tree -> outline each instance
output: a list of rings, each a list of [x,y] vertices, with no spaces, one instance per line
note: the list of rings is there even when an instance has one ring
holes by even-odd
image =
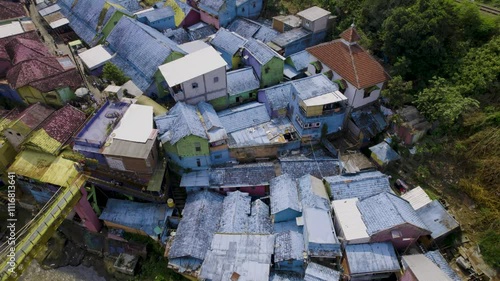
[[[131,79],[125,75],[122,70],[112,63],[109,62],[104,65],[103,72],[103,77],[111,81],[114,81],[116,85],[122,85]]]
[[[382,90],[382,95],[389,99],[390,104],[396,108],[396,109],[402,107],[403,105],[411,103],[413,99],[412,93],[413,85],[412,81],[404,81],[401,76],[395,76],[389,81],[386,89]]]

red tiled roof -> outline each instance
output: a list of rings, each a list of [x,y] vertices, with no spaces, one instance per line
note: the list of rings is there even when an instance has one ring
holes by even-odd
[[[31,31],[28,31],[20,34],[9,36],[8,37],[0,38],[0,46],[4,46],[10,42],[10,41],[15,39],[18,38],[23,38],[27,39],[40,41],[40,39],[35,30]]]
[[[348,42],[356,42],[360,40],[361,38],[357,32],[355,28],[354,23],[352,26],[340,34],[340,37],[347,41]]]
[[[382,82],[387,81],[389,77],[381,65],[366,51],[356,43],[349,45],[339,39],[308,48],[307,51],[328,67],[340,75],[344,79],[353,85],[358,89],[362,89],[376,84]]]
[[[43,125],[42,127],[48,135],[59,142],[63,144],[67,142],[80,126],[85,122],[86,118],[85,113],[70,105],[65,105],[64,107],[58,110],[51,115]]]
[[[30,59],[41,57],[45,57],[50,56],[49,51],[45,45],[38,40],[34,40],[22,38],[17,37],[13,39],[5,45],[5,49],[10,57],[12,65],[15,65],[23,61]]]
[[[59,73],[64,71],[62,67],[54,57],[40,57],[35,59],[26,60],[18,64],[13,66],[7,73],[7,79],[13,88],[16,89],[27,85],[33,82],[41,80]]]
[[[43,92],[48,92],[52,90],[67,87],[71,88],[73,91],[80,87],[84,84],[82,79],[77,70],[78,69],[72,69],[61,73],[58,73],[50,77],[45,78],[31,83],[29,85]]]
[[[53,113],[54,109],[51,108],[39,103],[35,103],[37,104],[33,104],[27,108],[17,117],[17,122],[21,122],[33,130],[37,127]]]
[[[27,16],[27,12],[24,8],[23,4],[6,1],[0,1],[0,20],[5,20],[18,18],[25,17]]]

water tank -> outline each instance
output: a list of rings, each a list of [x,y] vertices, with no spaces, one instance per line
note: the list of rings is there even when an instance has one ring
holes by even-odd
[[[171,198],[170,197],[167,201],[167,206],[170,208],[174,208],[175,206],[174,200]]]

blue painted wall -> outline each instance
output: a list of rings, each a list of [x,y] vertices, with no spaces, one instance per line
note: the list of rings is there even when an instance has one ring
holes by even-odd
[[[210,156],[206,155],[195,156],[187,157],[180,157],[176,154],[168,152],[167,153],[170,161],[172,161],[175,165],[179,166],[184,169],[198,170],[202,170],[206,169],[211,165],[211,161]],[[198,161],[197,163],[198,158],[200,162],[200,166],[198,166]]]
[[[274,217],[274,222],[282,222],[294,220],[298,217],[301,216],[301,212],[296,211],[288,208],[289,209],[287,209],[275,214]]]
[[[261,0],[248,0],[245,2],[240,4],[237,8],[237,16],[242,17],[252,18],[256,18],[259,17],[261,11],[263,6],[263,1]]]
[[[304,271],[304,264],[303,260],[292,260],[288,261],[282,261],[275,264],[275,270],[290,271],[301,273],[305,272]]]
[[[224,164],[230,161],[231,161],[229,150],[230,149],[224,149],[226,150],[212,151],[210,153],[210,160],[212,165],[217,165]]]
[[[1,97],[20,103],[25,104],[25,103],[19,94],[7,84],[0,84],[0,97]]]
[[[136,18],[138,21],[156,29],[160,31],[162,31],[168,29],[172,29],[176,28],[174,17],[174,16],[165,17],[152,22],[151,22],[144,16]]]

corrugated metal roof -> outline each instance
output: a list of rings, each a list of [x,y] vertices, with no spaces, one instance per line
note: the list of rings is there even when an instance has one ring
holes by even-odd
[[[357,198],[361,200],[383,192],[392,192],[389,181],[387,176],[377,171],[371,172],[364,172],[352,175],[341,175],[323,178],[330,184],[331,194],[334,200],[338,200],[352,198]]]
[[[254,164],[248,164],[232,166],[233,167],[214,168],[209,171],[210,177],[210,185],[217,187],[243,187],[254,186],[269,185],[270,180],[276,176],[273,163],[256,163]]]
[[[230,133],[247,128],[253,127],[260,124],[267,122],[271,120],[268,114],[264,104],[256,102],[253,102],[218,112],[219,117],[221,122],[228,133]]]
[[[246,233],[247,231],[249,215],[251,214],[251,198],[247,193],[243,193],[238,191],[228,193],[224,199],[223,206],[223,210],[218,231],[218,233]]]
[[[372,153],[375,154],[378,160],[382,161],[383,164],[386,164],[392,161],[399,160],[400,158],[399,154],[393,149],[390,146],[387,142],[383,141],[383,142],[369,148]]]
[[[227,91],[230,96],[236,95],[259,89],[260,85],[259,80],[255,74],[252,67],[244,68],[228,72],[227,73]]]
[[[304,238],[302,234],[297,232],[291,231],[282,232],[275,235],[275,246],[274,261],[275,263],[283,261],[298,260],[304,260]]]
[[[261,25],[261,26],[258,30],[253,36],[253,38],[261,41],[265,43],[271,42],[274,38],[280,34],[281,33],[272,28],[265,25]]]
[[[302,281],[304,280],[302,276],[302,274],[296,272],[286,271],[271,271],[269,281]]]
[[[462,281],[462,280],[458,275],[450,266],[446,260],[441,254],[440,252],[436,250],[437,251],[430,251],[424,254],[427,258],[428,258],[442,270],[454,281]]]
[[[273,227],[273,233],[277,234],[278,233],[290,231],[301,233],[303,232],[303,226],[298,226],[296,220],[289,220],[291,221],[279,222],[274,222]]]
[[[153,129],[151,134],[147,141],[143,143],[139,142],[117,139],[113,139],[110,145],[105,147],[102,151],[103,155],[115,156],[119,156],[131,158],[147,159],[152,149],[156,142],[157,130]]]
[[[247,40],[239,35],[224,28],[220,28],[213,38],[210,42],[213,46],[226,52],[231,55],[234,55],[239,49],[243,47],[243,46]]]
[[[305,37],[310,35],[312,33],[303,28],[297,28],[285,32],[278,35],[272,39],[272,42],[281,47],[285,47],[291,43],[292,43]]]
[[[296,92],[300,99],[305,100],[322,95],[328,93],[333,93],[338,92],[339,89],[337,84],[329,80],[325,75],[321,74],[318,74],[311,76],[293,81],[292,80],[292,84]],[[345,97],[339,92],[340,96]]]
[[[252,202],[251,214],[249,222],[248,232],[255,234],[271,234],[273,228],[270,216],[269,206],[259,199]]]
[[[329,245],[338,245],[338,249],[334,252],[327,254],[325,252],[325,256],[332,256],[337,254],[340,255],[340,243],[336,235],[333,224],[331,215],[329,211],[327,210],[306,207],[303,212],[304,228],[308,232],[304,236],[308,241],[310,243]],[[310,251],[314,249],[308,249]]]
[[[291,209],[301,213],[301,205],[299,201],[298,194],[297,183],[288,174],[284,174],[275,178],[270,181],[270,194],[271,210],[271,214],[276,214],[287,209]]]
[[[296,179],[301,177],[307,174],[309,174],[317,178],[322,178],[328,176],[338,175],[340,172],[340,165],[339,161],[333,158],[329,157],[323,157],[310,155],[309,157],[305,156],[294,156],[284,157],[279,159],[281,167],[282,173],[288,173],[292,178]]]
[[[215,34],[217,31],[217,29],[211,25],[203,24],[205,23],[200,23],[200,24],[204,25],[200,27],[195,29],[188,29],[188,33],[191,41],[196,40],[203,40],[210,36]]]
[[[39,14],[43,17],[58,11],[61,9],[59,5],[57,4],[53,4],[55,5],[51,5],[43,9],[39,10]]]
[[[182,176],[180,184],[181,187],[207,187],[210,185],[209,182],[209,175],[207,170],[203,170],[199,171],[195,171],[188,173],[184,173]]]
[[[305,272],[304,281],[336,281],[340,280],[340,272],[330,268],[329,268],[312,262],[308,264]]]
[[[176,29],[169,29],[163,32],[164,35],[170,39],[178,44],[181,44],[186,43],[191,41],[188,33],[184,28],[178,28]]]
[[[416,255],[408,255],[402,257],[403,264],[411,271],[417,280],[432,280],[449,281],[453,280],[445,273],[435,264],[432,261],[422,254]]]
[[[312,57],[311,56],[307,51],[304,50],[293,54],[288,57],[291,61],[295,70],[300,71],[306,69],[312,61]]]
[[[332,206],[336,221],[342,230],[343,235],[345,239],[348,243],[366,243],[371,239],[367,233],[367,229],[360,212],[357,206],[358,198],[351,198],[353,199],[336,200],[332,202]]]
[[[144,203],[135,202],[110,198],[107,202],[105,207],[99,219],[143,231],[149,235],[156,237],[155,227],[159,227],[163,229],[165,226],[165,221],[169,212],[166,204]]]
[[[358,207],[367,228],[367,232],[369,235],[373,235],[379,232],[407,223],[419,228],[422,229],[422,234],[429,232],[427,227],[419,217],[416,212],[407,201],[391,193],[383,192],[383,193],[367,198],[358,202]]]
[[[271,59],[275,57],[279,59],[284,60],[284,58],[273,50],[271,48],[261,41],[259,41],[254,39],[250,39],[245,43],[244,48],[262,65],[264,65],[268,63]]]
[[[452,217],[437,199],[431,202],[416,210],[417,214],[431,232],[431,238],[436,239],[448,234],[459,227],[459,224],[453,216]]]
[[[174,17],[175,14],[171,6],[167,6],[162,8],[156,9],[142,13],[138,15],[138,18],[145,17],[151,23],[153,23],[159,20],[166,19],[164,18]]]
[[[238,281],[253,281],[268,280],[271,262],[271,258],[274,248],[274,235],[250,235],[216,234],[214,237],[201,269],[200,278],[214,280],[231,280],[231,276],[238,276]]]
[[[303,209],[308,208],[316,208],[324,210],[330,210],[330,204],[329,199],[322,181],[319,179],[310,175],[305,175],[298,179],[299,192],[299,196],[301,204]]]
[[[202,138],[207,139],[207,136],[198,112],[196,107],[182,102],[177,102],[175,105],[166,115],[155,117],[154,120],[161,136],[160,138],[164,144],[167,141],[173,144],[177,143],[181,139],[190,135],[194,135]]]
[[[360,109],[362,110],[357,110],[351,113],[351,118],[359,129],[362,131],[365,138],[371,138],[375,136],[384,130],[385,130],[388,125],[382,113],[378,108],[374,106],[369,106],[371,107]]]
[[[416,186],[418,187],[412,189],[401,195],[402,198],[409,202],[414,209],[417,210],[432,201],[425,191],[419,186]]]
[[[290,82],[279,84],[275,86],[260,90],[263,91],[272,110],[275,111],[281,109],[286,109],[288,106],[291,99],[292,87],[292,83]]]
[[[224,198],[222,195],[208,191],[203,191],[188,194],[185,205],[182,218],[180,222],[173,242],[167,258],[171,259],[188,256],[202,260],[205,259],[205,256],[210,247],[210,244],[218,227],[222,211],[222,203]]]
[[[245,38],[248,39],[252,38],[260,28],[261,25],[255,22],[249,20],[245,18],[237,18],[228,26],[228,30],[229,30],[236,33]]]
[[[283,136],[288,133],[292,134],[296,132],[295,128],[287,117],[282,118],[276,118],[272,119],[268,122],[234,132],[229,135],[229,141],[228,143],[231,148],[236,147],[241,147],[256,146],[270,144],[284,144],[289,141]]]
[[[390,272],[398,272],[400,269],[399,263],[393,246],[390,242],[385,242],[381,243],[346,245],[345,252],[350,274],[355,275],[368,275],[373,273]]]

